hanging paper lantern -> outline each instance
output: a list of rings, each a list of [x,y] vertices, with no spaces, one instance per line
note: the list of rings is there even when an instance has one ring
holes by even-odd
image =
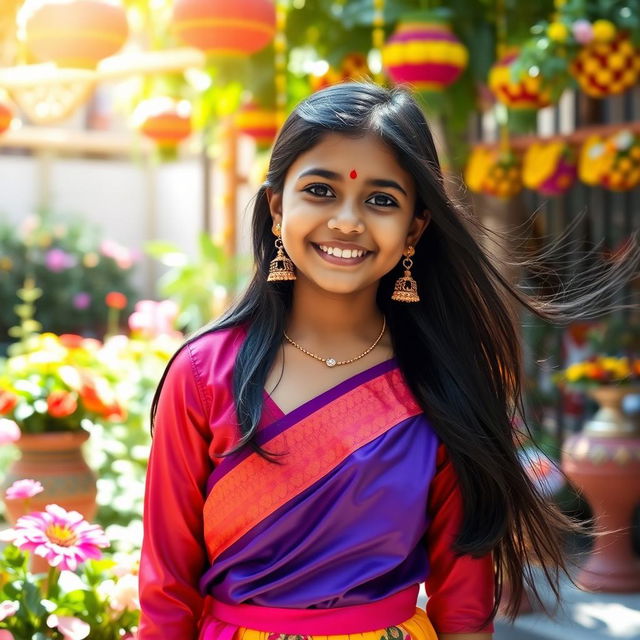
[[[518,194],[522,188],[521,166],[517,157],[510,152],[505,152],[495,149],[489,149],[482,147],[475,147],[470,156],[465,172],[465,182],[472,191],[504,199],[508,199]]]
[[[581,48],[570,67],[570,71],[577,81],[581,88],[587,95],[598,98],[624,92],[636,83],[640,69],[640,54],[627,35],[619,32],[609,41],[599,41],[595,39]]]
[[[272,0],[244,0],[237,2],[226,0],[174,0],[173,27],[178,38],[187,44],[195,47],[210,55],[247,55],[263,49],[274,37],[276,30],[276,16],[275,5]]]
[[[524,72],[516,82],[512,79],[511,65],[516,59],[518,55],[517,51],[512,50],[500,58],[490,69],[488,79],[490,89],[499,101],[511,109],[539,109],[550,105],[552,101],[549,90],[544,85],[543,79],[538,72],[534,77]]]
[[[609,169],[613,161],[613,154],[606,144],[602,137],[593,135],[589,137],[583,144],[580,151],[578,166],[578,174],[581,181],[592,186],[600,185],[605,174]]]
[[[119,51],[128,38],[128,24],[124,7],[99,0],[74,0],[65,2],[52,0],[46,2],[31,14],[25,23],[25,40],[30,52],[41,62],[54,62],[60,67],[93,69],[100,60]]]
[[[567,191],[574,184],[577,174],[577,163],[575,153],[569,145],[562,141],[546,143],[542,142],[532,144],[526,152],[523,161],[523,183],[525,187],[538,191],[543,194],[552,196],[559,195]]]
[[[382,62],[389,76],[395,83],[410,83],[416,90],[431,91],[440,91],[457,80],[468,64],[468,51],[451,30],[447,24],[418,17],[414,18],[408,17],[405,21],[401,21],[393,34],[382,49]]]
[[[186,101],[178,101],[165,97],[157,97],[146,100],[139,104],[134,113],[133,119],[136,127],[142,134],[156,142],[161,148],[175,148],[181,142],[190,136],[192,132],[190,104]]]
[[[623,130],[606,139],[594,135],[584,143],[580,153],[579,170],[580,179],[587,184],[601,186],[616,191],[625,191],[633,188],[640,184],[640,138],[629,130]]]
[[[0,101],[0,134],[4,133],[10,127],[13,117],[13,112],[9,105],[4,102]]]
[[[610,137],[605,143],[612,156],[612,161],[608,169],[602,177],[601,184],[606,188],[616,191],[625,191],[636,187],[640,182],[640,139],[629,130],[623,130]]]
[[[271,110],[262,108],[255,103],[251,102],[242,107],[236,115],[235,122],[238,131],[255,139],[258,148],[262,149],[270,147],[276,136],[279,128],[278,114],[276,110]]]

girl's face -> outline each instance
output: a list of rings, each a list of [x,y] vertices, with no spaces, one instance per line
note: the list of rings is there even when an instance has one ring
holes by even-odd
[[[377,287],[380,278],[394,268],[402,258],[402,254],[408,245],[415,245],[431,218],[426,210],[419,216],[415,215],[416,190],[413,177],[399,165],[392,150],[373,134],[358,139],[331,132],[315,146],[299,156],[287,172],[282,193],[267,192],[274,225],[280,222],[284,248],[297,268],[297,286],[310,282],[328,293],[349,294]],[[418,254],[413,260],[423,258]]]

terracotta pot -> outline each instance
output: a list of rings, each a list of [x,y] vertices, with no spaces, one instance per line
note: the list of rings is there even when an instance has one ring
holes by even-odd
[[[85,430],[70,432],[54,432],[38,434],[23,434],[16,444],[22,456],[10,465],[2,486],[2,495],[14,481],[22,479],[33,479],[39,481],[45,490],[29,499],[27,506],[20,500],[5,500],[7,519],[12,524],[22,515],[27,512],[43,510],[47,504],[55,503],[68,510],[78,511],[89,521],[93,520],[97,510],[96,497],[97,493],[96,476],[87,463],[83,455],[82,446],[91,435]]]
[[[594,547],[576,580],[586,590],[612,592],[631,592],[640,590],[640,559],[633,550],[631,531],[634,510],[640,501],[640,435],[632,422],[625,417],[621,410],[622,399],[629,393],[639,393],[639,385],[601,387],[592,391],[592,395],[601,405],[600,409],[585,426],[583,432],[570,437],[564,444],[562,466],[566,474],[590,504],[595,519],[596,530],[607,534],[595,538]]]

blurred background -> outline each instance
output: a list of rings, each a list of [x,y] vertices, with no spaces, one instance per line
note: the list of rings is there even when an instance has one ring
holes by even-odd
[[[497,638],[640,638],[640,277],[630,249],[632,234],[640,229],[640,1],[603,0],[450,0],[2,0],[0,7],[0,443],[4,528],[28,511],[56,503],[102,526],[111,543],[107,557],[125,557],[132,576],[140,544],[143,482],[150,441],[147,415],[151,396],[167,360],[186,335],[220,314],[246,283],[252,271],[249,230],[252,196],[264,178],[271,144],[290,109],[303,97],[334,83],[364,80],[413,88],[436,138],[448,191],[487,228],[486,246],[509,278],[538,293],[553,296],[586,284],[580,275],[596,265],[606,271],[625,262],[632,277],[602,303],[611,312],[559,328],[522,314],[526,417],[533,441],[518,423],[523,462],[539,487],[567,513],[616,533],[601,537],[571,536],[566,540],[577,584],[562,583],[566,608],[550,621],[526,597],[514,626],[499,622]],[[91,626],[92,639],[134,635],[137,612],[134,598],[118,609],[119,619],[105,603],[100,629],[86,599],[68,610]],[[9,586],[26,578],[11,573],[12,544],[0,562],[0,601],[21,599]],[[11,627],[20,614],[0,618],[0,628],[39,638],[43,608],[27,626]],[[86,591],[125,579],[93,569],[80,573]],[[519,268],[512,256],[538,257],[541,270]],[[8,491],[25,479],[41,482],[41,490]],[[109,601],[104,588],[95,602]]]

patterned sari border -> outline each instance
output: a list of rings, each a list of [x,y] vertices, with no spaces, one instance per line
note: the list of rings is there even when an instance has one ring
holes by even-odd
[[[263,446],[292,425],[308,416],[345,393],[374,378],[389,372],[398,366],[397,360],[394,356],[389,359],[379,363],[342,381],[333,387],[304,403],[290,412],[285,414],[271,398],[265,389],[263,396],[265,407],[265,413],[273,414],[278,413],[280,417],[258,430],[256,440],[259,445]],[[215,483],[241,463],[253,453],[250,449],[244,448],[232,456],[223,458],[211,474],[207,482],[207,493],[208,495]],[[270,408],[266,407],[269,402]]]
[[[306,416],[289,426],[290,414],[284,415],[281,432],[271,438],[272,450],[276,452],[294,451],[296,455],[288,455],[282,465],[273,464],[254,453],[236,464],[231,473],[226,473],[213,486],[204,505],[205,541],[211,562],[258,523],[330,472],[355,451],[405,420],[422,412],[406,384],[399,367],[365,381],[353,382],[353,388],[345,392],[345,387],[329,390],[327,398],[336,397],[317,410],[307,407],[301,413]]]

